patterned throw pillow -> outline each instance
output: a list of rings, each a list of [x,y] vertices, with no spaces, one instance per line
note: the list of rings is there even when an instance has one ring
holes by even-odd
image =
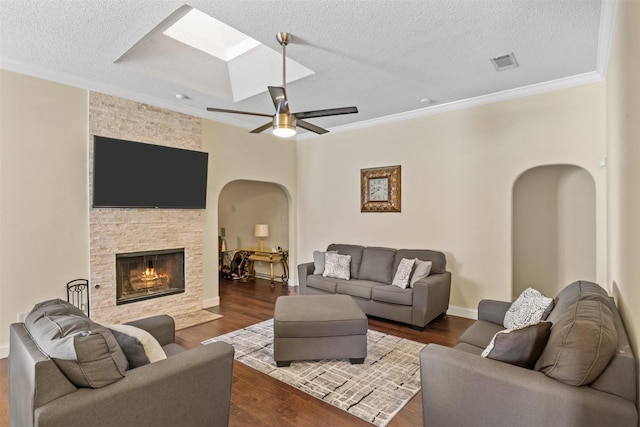
[[[392,285],[405,289],[408,287],[409,281],[413,266],[416,260],[403,258],[399,264],[397,269],[393,280]]]
[[[322,274],[325,277],[330,277],[343,279],[348,280],[350,279],[350,271],[351,255],[339,255],[341,254],[327,252],[325,255],[325,268]]]
[[[505,328],[510,329],[536,323],[542,320],[544,314],[548,307],[553,303],[553,299],[546,297],[538,291],[532,288],[527,288],[522,293],[510,307],[504,317],[503,324]]]
[[[433,263],[432,261],[423,261],[416,258],[414,266],[415,267],[410,279],[410,287],[413,288],[414,284],[418,281],[425,277],[427,277],[430,273]]]
[[[323,274],[325,267],[325,254],[326,252],[322,251],[317,251],[317,250],[313,252],[314,266],[314,270],[313,274],[319,274],[319,275]],[[337,251],[326,251],[330,253],[337,253]]]

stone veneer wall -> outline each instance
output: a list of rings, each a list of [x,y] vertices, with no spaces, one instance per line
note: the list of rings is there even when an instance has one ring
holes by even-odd
[[[203,310],[203,237],[204,233],[203,210],[189,209],[140,209],[90,208],[90,252],[91,316],[94,321],[107,325],[159,314],[168,314],[175,318],[177,329],[214,319],[213,314]],[[90,91],[89,110],[89,172],[90,200],[92,200],[93,182],[93,135],[98,135],[133,141],[194,150],[202,150],[201,122],[198,118]],[[115,257],[117,253],[123,253],[174,248],[185,248],[185,293],[116,306],[116,286]]]

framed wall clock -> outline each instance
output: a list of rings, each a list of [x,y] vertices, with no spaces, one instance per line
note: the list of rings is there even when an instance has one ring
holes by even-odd
[[[401,165],[385,167],[361,169],[361,212],[401,212]]]

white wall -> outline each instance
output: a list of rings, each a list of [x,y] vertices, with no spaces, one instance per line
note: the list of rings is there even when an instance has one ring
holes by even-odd
[[[604,82],[567,89],[358,131],[331,134],[298,142],[299,232],[299,258],[301,262],[312,261],[312,250],[324,248],[332,242],[410,248],[427,248],[445,251],[449,270],[453,272],[451,305],[464,309],[475,309],[481,298],[511,299],[512,274],[512,187],[520,174],[535,166],[553,164],[572,164],[583,168],[594,177],[596,196],[596,214],[597,280],[604,284],[606,276],[606,189],[605,170],[598,165],[599,159],[605,156]],[[402,164],[402,213],[360,213],[360,169]]]
[[[0,347],[0,358],[9,341],[9,324],[17,321],[17,313],[30,311],[35,303],[52,298],[66,299],[66,282],[79,278],[89,278],[89,212],[87,175],[88,101],[87,91],[0,70]]]

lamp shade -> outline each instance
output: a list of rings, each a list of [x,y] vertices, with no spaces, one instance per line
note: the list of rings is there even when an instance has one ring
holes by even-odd
[[[269,235],[269,228],[268,224],[255,224],[254,229],[254,236],[257,237],[268,237]]]

